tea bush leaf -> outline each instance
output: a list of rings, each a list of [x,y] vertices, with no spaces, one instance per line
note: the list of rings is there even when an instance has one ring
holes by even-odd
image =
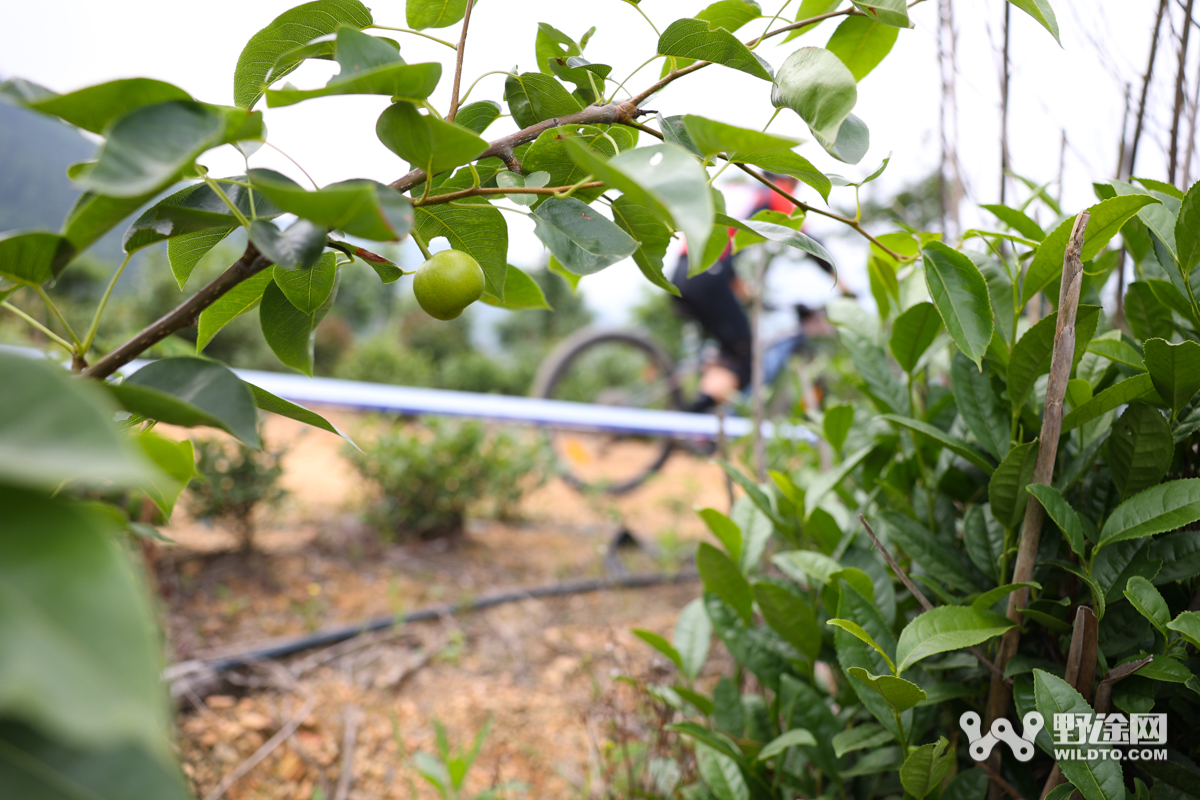
[[[685,735],[695,739],[700,743],[732,759],[739,759],[743,756],[737,744],[723,734],[712,731],[694,722],[682,722],[664,726],[664,729]]]
[[[1038,377],[1049,372],[1051,363],[1057,320],[1054,314],[1040,320],[1028,329],[1014,345],[1007,370],[1007,382],[1011,405],[1015,413],[1026,401]],[[1078,310],[1075,327],[1075,349],[1072,364],[1078,364],[1092,339],[1098,323],[1100,310],[1098,306],[1081,305]]]
[[[1180,270],[1188,277],[1200,264],[1200,189],[1194,183],[1183,198],[1175,226],[1174,235]]]
[[[1131,367],[1136,370],[1141,371],[1145,369],[1143,358],[1134,348],[1122,339],[1098,337],[1087,344],[1087,350],[1116,363]]]
[[[850,667],[846,672],[865,684],[873,691],[882,697],[896,713],[901,713],[915,706],[926,699],[926,693],[919,687],[908,680],[890,675],[877,676],[860,667]]]
[[[961,418],[983,448],[999,462],[1003,460],[1010,447],[1011,429],[989,378],[990,366],[981,371],[973,367],[969,359],[960,352],[956,352],[951,363],[951,388]]]
[[[1149,488],[1121,503],[1111,514],[1101,530],[1097,548],[1125,540],[1141,538],[1163,532],[1175,530],[1200,519],[1200,479],[1193,478],[1165,482]]]
[[[931,242],[922,249],[926,281],[929,291],[950,335],[961,351],[979,367],[993,333],[993,314],[986,281],[979,270],[969,258],[939,242]]]
[[[823,420],[822,427],[826,440],[835,450],[840,452],[854,420],[854,407],[848,404],[840,404],[826,409]]]
[[[1047,514],[1062,531],[1074,553],[1082,560],[1085,555],[1086,542],[1081,522],[1078,514],[1066,500],[1058,489],[1044,484],[1029,484],[1025,489],[1041,503]]]
[[[861,723],[848,730],[843,731],[835,736],[832,743],[834,748],[835,755],[839,758],[848,753],[866,749],[873,749],[891,742],[895,738],[892,733],[878,725],[869,723]]]
[[[1104,390],[1082,405],[1074,409],[1063,418],[1062,429],[1064,433],[1101,416],[1109,411],[1137,400],[1148,397],[1156,391],[1150,374],[1140,374],[1124,380]]]
[[[889,534],[911,559],[933,578],[966,594],[979,592],[984,589],[979,580],[982,576],[976,571],[967,555],[957,548],[951,547],[940,541],[926,528],[908,517],[893,511],[882,512],[880,517],[888,527]]]
[[[1062,759],[1057,763],[1063,774],[1081,793],[1086,800],[1123,800],[1125,793],[1123,775],[1120,762],[1106,758],[1093,761],[1082,759]],[[1037,709],[1045,719],[1053,719],[1055,714],[1094,714],[1093,710],[1076,690],[1063,680],[1040,669],[1034,669],[1034,695]],[[1088,744],[1087,748],[1111,749],[1111,745],[1094,745]],[[1055,746],[1078,750],[1080,746]]]
[[[810,605],[805,600],[778,584],[767,582],[758,582],[753,585],[754,596],[765,621],[789,643],[814,663],[820,650],[821,639],[815,615]]]
[[[987,474],[992,475],[996,468],[992,466],[984,455],[980,453],[965,441],[944,432],[939,428],[912,418],[891,414],[881,416],[886,420],[907,428],[930,438],[955,454],[965,459]]]
[[[1104,548],[1095,547],[1091,573],[1099,589],[1103,592],[1106,604],[1111,604],[1118,601],[1129,579],[1137,574],[1152,581],[1161,569],[1163,562],[1153,555],[1149,540],[1127,540]]]
[[[740,617],[749,625],[752,621],[753,594],[750,585],[742,575],[737,566],[726,554],[706,543],[701,543],[697,550],[696,557],[697,569],[706,588],[719,596],[735,609]]]
[[[634,628],[630,630],[634,635],[641,639],[670,660],[683,672],[683,663],[680,654],[665,638],[658,634],[647,630]]]
[[[736,524],[731,519],[715,509],[701,509],[698,513],[709,529],[723,545],[733,561],[740,561],[742,546],[742,532]]]
[[[872,400],[886,414],[907,414],[909,410],[909,398],[904,386],[900,382],[892,371],[882,347],[853,332],[843,331],[841,337],[849,352],[852,361]]]
[[[898,674],[919,661],[929,656],[977,645],[1001,634],[1016,624],[998,613],[966,607],[943,606],[926,611],[907,625],[901,633],[897,643],[896,657]]]
[[[702,598],[697,598],[686,605],[680,613],[674,631],[674,646],[681,657],[681,668],[685,675],[694,680],[699,674],[707,660],[712,638],[712,624],[704,607]]]
[[[829,619],[826,624],[839,628],[863,642],[882,657],[889,668],[894,672],[895,665],[892,659],[874,639],[857,623],[850,619]]]
[[[988,210],[1008,226],[1017,231],[1024,237],[1040,242],[1045,238],[1046,234],[1042,228],[1022,211],[1004,205],[994,204],[981,204],[981,208]]]
[[[1025,489],[1032,479],[1037,453],[1037,442],[1032,442],[1013,447],[992,475],[988,487],[989,504],[994,517],[1005,529],[1013,530],[1021,523],[1028,498]]]
[[[784,753],[788,748],[799,745],[816,746],[816,739],[810,731],[802,728],[795,728],[787,731],[764,746],[757,756],[757,761],[766,761]]]
[[[1182,611],[1175,618],[1166,624],[1166,628],[1177,632],[1186,640],[1194,646],[1200,647],[1200,615],[1193,611]]]
[[[766,64],[727,30],[722,28],[710,29],[710,23],[695,18],[684,18],[675,21],[663,31],[659,39],[657,49],[659,55],[679,57],[712,62],[738,70],[770,82],[774,77]]]
[[[1165,600],[1159,592],[1146,578],[1135,575],[1129,579],[1123,593],[1136,609],[1154,625],[1167,639],[1167,627],[1171,620],[1170,612]]]
[[[1171,409],[1173,421],[1180,411],[1200,390],[1200,343],[1189,341],[1172,344],[1160,339],[1149,339],[1144,344],[1145,365],[1158,393]]]
[[[889,343],[892,354],[905,372],[912,373],[918,361],[928,348],[942,328],[942,322],[933,303],[923,302],[914,305],[901,314],[895,321]]]
[[[948,742],[945,737],[939,737],[938,742],[922,745],[911,752],[900,769],[901,782],[907,793],[920,800],[937,789],[956,762],[953,749],[946,753]]]
[[[750,792],[736,760],[699,742],[696,747],[697,769],[704,783],[719,800],[750,800]]]
[[[1173,335],[1173,327],[1170,314],[1171,309],[1158,299],[1149,283],[1145,281],[1135,281],[1128,286],[1125,298],[1126,318],[1131,330],[1136,338],[1143,341],[1151,338],[1170,339]]]
[[[975,505],[968,512],[963,521],[963,540],[970,560],[981,572],[995,582],[999,583],[1004,578],[999,573],[1005,542],[1005,534],[1003,526],[996,521],[987,505]]]
[[[1174,441],[1169,423],[1158,410],[1143,403],[1131,403],[1114,423],[1108,440],[1107,459],[1114,483],[1124,499],[1158,483],[1169,470],[1174,452]]]

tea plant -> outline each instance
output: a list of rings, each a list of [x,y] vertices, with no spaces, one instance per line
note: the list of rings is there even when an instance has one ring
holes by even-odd
[[[473,0],[411,0],[379,18],[357,0],[316,0],[285,11],[250,39],[233,69],[233,106],[200,102],[179,86],[143,77],[111,81],[60,94],[21,78],[0,85],[0,98],[61,120],[102,138],[95,160],[72,167],[70,175],[83,193],[59,231],[15,231],[0,235],[0,307],[34,328],[70,359],[75,378],[50,363],[1,354],[0,499],[0,754],[4,795],[54,798],[67,783],[92,796],[183,797],[183,785],[165,734],[166,705],[156,674],[159,662],[147,602],[118,539],[130,525],[118,511],[86,502],[89,487],[138,489],[169,514],[192,468],[184,446],[147,430],[156,422],[219,428],[258,448],[257,411],[278,413],[337,433],[325,419],[248,383],[202,354],[216,333],[241,314],[256,313],[264,339],[282,365],[312,375],[314,333],[330,307],[341,270],[355,258],[371,266],[384,284],[398,279],[401,269],[361,244],[412,238],[428,259],[430,242],[440,237],[479,264],[484,276],[483,302],[514,310],[544,307],[543,293],[529,276],[508,264],[506,213],[528,213],[558,272],[572,281],[631,256],[651,284],[672,292],[661,263],[671,236],[685,235],[698,272],[720,256],[728,227],[744,232],[743,241],[772,240],[833,260],[798,229],[806,212],[834,218],[870,241],[885,264],[908,264],[918,255],[906,242],[873,238],[858,220],[801,200],[770,181],[764,171],[791,174],[827,201],[833,182],[794,150],[799,141],[690,114],[654,115],[647,103],[677,80],[730,68],[758,80],[762,107],[800,116],[819,146],[841,160],[857,164],[867,151],[868,123],[854,115],[858,82],[880,63],[909,21],[905,0],[804,0],[793,23],[782,16],[789,2],[767,11],[747,0],[721,0],[662,27],[649,63],[662,59],[663,71],[635,93],[632,75],[618,82],[596,48],[585,58],[592,31],[577,39],[543,22],[532,45],[511,48],[537,70],[506,72],[503,96],[515,130],[484,140],[503,108],[498,99],[467,99],[492,83],[462,83],[472,14],[504,13],[505,29],[533,30],[532,20],[511,4],[486,4],[476,13]],[[389,184],[362,178],[309,189],[292,177],[250,164],[268,136],[262,111],[349,93],[390,99],[376,126],[378,137],[411,168]],[[199,258],[240,227],[250,243],[230,267],[123,343],[97,355],[93,350],[112,288],[135,252],[165,242],[173,279],[184,290]],[[129,218],[124,253],[87,326],[71,325],[46,291],[96,239]],[[795,215],[746,220],[730,218],[712,181],[729,164],[796,203]],[[803,36],[831,18],[839,25],[827,48],[797,46],[774,68],[758,53],[763,42]],[[118,378],[138,355],[196,325],[196,354],[164,358]],[[340,71],[323,86],[297,87],[282,81],[308,59],[333,60]],[[454,54],[439,62],[407,63],[397,41],[415,35],[439,42]],[[207,152],[229,144],[247,160],[242,175],[212,175],[202,161]],[[1057,24],[1045,1],[1014,0],[1057,37]],[[429,100],[445,73],[452,73],[449,104],[438,110]],[[950,291],[969,270],[947,255]],[[9,298],[44,303],[46,324]],[[457,45],[425,31],[460,24]],[[968,353],[978,362],[981,331],[969,324]],[[720,116],[722,97],[714,90],[702,111]],[[661,9],[612,5],[649,18]],[[337,151],[337,138],[322,128],[322,146]],[[741,41],[733,33],[749,25],[757,31]],[[496,206],[506,196],[520,207]],[[158,200],[182,179],[187,185]]]
[[[285,453],[281,451],[253,450],[240,443],[234,445],[214,439],[205,439],[196,443],[198,479],[189,486],[189,511],[197,518],[209,517],[226,522],[233,528],[241,549],[246,553],[252,549],[255,526],[254,513],[262,505],[275,505],[287,494],[278,484],[283,471],[281,461]]]

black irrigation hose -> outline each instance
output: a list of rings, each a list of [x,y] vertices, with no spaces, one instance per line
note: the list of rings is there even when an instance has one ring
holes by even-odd
[[[673,575],[661,574],[632,575],[612,578],[570,581],[528,588],[484,594],[475,599],[429,607],[405,614],[377,617],[361,623],[326,629],[307,636],[291,639],[269,646],[244,652],[207,662],[206,666],[217,674],[258,661],[278,658],[309,649],[334,644],[365,633],[388,629],[399,624],[432,620],[464,612],[481,610],[512,602],[533,598],[561,596],[621,588],[641,588],[659,585],[689,582],[698,579],[696,571],[685,571]]]

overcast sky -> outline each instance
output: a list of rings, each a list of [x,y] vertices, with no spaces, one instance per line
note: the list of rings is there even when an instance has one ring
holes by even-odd
[[[1110,179],[1116,167],[1126,80],[1139,89],[1157,3],[1152,0],[1051,0],[1058,15],[1063,47],[1022,12],[1013,8],[1010,146],[1013,170],[1045,182],[1058,174],[1061,134],[1066,133],[1064,202],[1069,212],[1094,202],[1091,181]],[[204,4],[135,0],[39,0],[6,4],[0,15],[0,73],[21,76],[62,92],[115,78],[143,75],[173,82],[206,102],[232,103],[232,69],[247,38],[292,4],[262,0],[208,0]],[[891,152],[891,166],[873,190],[884,196],[938,168],[938,114],[940,95],[935,37],[937,3],[925,0],[910,11],[915,28],[901,32],[896,47],[880,67],[861,82],[856,112],[871,129],[871,149],[862,163],[854,167],[833,161],[813,142],[798,150],[822,169],[855,178],[866,174]],[[465,81],[491,69],[536,70],[532,46],[537,22],[548,22],[577,38],[592,25],[598,27],[585,55],[594,62],[611,64],[622,79],[655,50],[656,34],[634,8],[619,0],[485,0],[475,11],[465,59]],[[999,55],[1004,4],[1001,0],[955,0],[958,52],[959,153],[967,186],[964,223],[990,222],[969,209],[973,204],[998,201],[999,161]],[[389,182],[404,171],[404,164],[376,140],[373,123],[388,101],[382,97],[338,97],[265,112],[270,141],[301,162],[320,184],[362,176]],[[746,127],[761,127],[772,113],[769,83],[715,65],[676,82],[648,105],[666,114],[695,113]],[[1139,171],[1153,178],[1165,175],[1164,141],[1175,61],[1173,42],[1159,57],[1160,80],[1152,90],[1147,133],[1139,155]],[[590,302],[616,317],[628,303],[637,269],[627,262],[583,281]],[[790,44],[776,37],[757,51],[776,67],[800,45],[823,45],[839,20],[833,20]],[[538,264],[544,252],[523,221],[510,215],[512,262],[525,267]],[[676,18],[696,14],[706,1],[643,0],[641,7],[661,30]],[[864,286],[864,249],[854,240],[829,241],[849,282]],[[387,34],[399,38],[406,61],[446,60],[450,50],[415,36]],[[300,87],[322,86],[335,67],[311,61],[288,78]],[[379,25],[405,26],[403,2],[368,2]],[[242,171],[241,159],[227,147],[202,159],[217,174]],[[799,117],[785,111],[770,131],[811,139]],[[503,75],[485,76],[470,99],[501,99]],[[295,174],[288,162],[264,147],[251,163]],[[658,61],[629,82],[635,93],[658,76]],[[451,83],[449,68],[433,101],[445,108]],[[814,218],[810,230],[830,238],[834,232],[827,222]],[[852,206],[850,190],[835,190],[834,205]],[[506,118],[487,131],[490,138],[514,127]],[[754,22],[742,31],[749,37],[760,32],[766,20]],[[432,32],[456,40],[458,27]],[[767,1],[763,9],[774,14],[781,2]],[[808,201],[821,201],[807,188]]]

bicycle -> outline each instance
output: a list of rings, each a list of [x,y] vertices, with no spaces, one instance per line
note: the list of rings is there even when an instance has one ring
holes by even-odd
[[[559,344],[541,363],[530,394],[535,397],[617,407],[683,411],[685,388],[693,389],[707,357],[704,339],[689,348],[695,356],[678,364],[667,351],[645,332],[622,329],[582,329]],[[561,478],[579,491],[622,494],[637,488],[666,464],[673,452],[681,449],[708,455],[698,443],[677,437],[554,430],[547,432]],[[778,418],[796,407],[802,398],[819,404],[819,386],[804,386],[803,370],[789,372],[784,368],[794,355],[809,355],[803,324],[814,311],[804,306],[795,306],[802,327],[767,341],[763,353],[764,387],[767,391],[767,418]],[[782,377],[790,374],[798,380],[788,384]]]

